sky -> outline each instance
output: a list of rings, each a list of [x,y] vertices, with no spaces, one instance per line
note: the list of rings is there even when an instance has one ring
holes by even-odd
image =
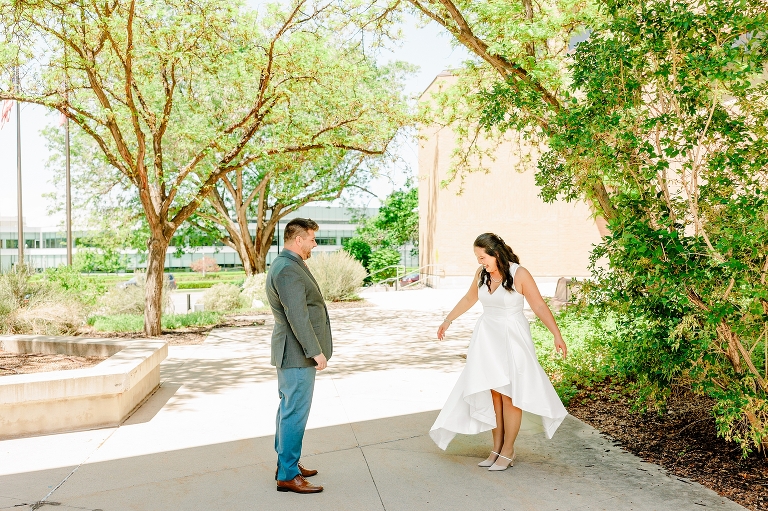
[[[46,142],[39,132],[47,125],[57,126],[59,114],[34,105],[21,105],[22,202],[26,224],[32,226],[56,226],[64,223],[61,217],[47,216],[48,202],[42,195],[56,190],[52,183],[52,172],[45,167],[49,156]],[[403,38],[398,46],[380,56],[381,63],[396,60],[406,61],[418,66],[418,71],[406,82],[406,94],[417,96],[426,89],[435,77],[443,70],[457,67],[469,56],[463,48],[455,48],[451,43],[451,38],[434,23],[423,27],[419,26],[414,18],[408,18],[403,27]],[[16,217],[17,152],[16,147],[16,107],[14,106],[10,121],[0,131],[0,217]],[[415,175],[417,167],[417,143],[406,138],[396,151],[403,163],[394,169],[391,176],[374,179],[369,189],[382,199],[392,191],[402,187],[409,176]],[[378,198],[358,199],[357,206],[378,207]]]

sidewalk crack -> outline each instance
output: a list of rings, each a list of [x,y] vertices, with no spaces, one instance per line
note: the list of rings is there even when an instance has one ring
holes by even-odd
[[[53,493],[65,484],[68,479],[84,464],[104,445],[119,428],[119,425],[82,461],[57,485],[43,498],[29,507],[33,510],[36,510],[47,505],[60,505],[60,503],[51,502],[47,500],[53,495]]]
[[[367,458],[354,429],[353,424],[346,410],[346,408],[336,385],[335,378],[330,377],[338,396],[347,419],[349,425],[355,439],[355,442],[362,455],[364,460],[373,484],[380,501],[383,510],[386,511],[386,508],[369,464]]]

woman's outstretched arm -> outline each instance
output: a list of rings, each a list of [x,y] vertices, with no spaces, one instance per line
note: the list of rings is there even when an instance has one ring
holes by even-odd
[[[452,321],[456,319],[471,308],[478,300],[478,288],[477,284],[480,272],[480,267],[477,271],[468,291],[459,301],[456,305],[450,312],[438,329],[437,336],[438,340],[443,340],[446,332]]]
[[[530,273],[524,267],[519,267],[516,271],[514,281],[514,285],[517,291],[521,293],[526,299],[530,305],[531,309],[554,336],[554,343],[556,351],[561,352],[564,358],[567,356],[567,347],[564,341],[551,311],[542,297],[534,280]]]

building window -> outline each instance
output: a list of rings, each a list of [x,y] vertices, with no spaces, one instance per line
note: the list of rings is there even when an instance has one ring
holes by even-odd
[[[327,246],[332,245],[336,245],[337,243],[336,237],[316,237],[316,242],[318,246],[322,245]]]
[[[44,241],[44,248],[57,248],[66,246],[66,238],[45,238]]]

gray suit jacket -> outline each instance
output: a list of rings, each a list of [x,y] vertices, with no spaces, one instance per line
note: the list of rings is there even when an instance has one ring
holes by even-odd
[[[271,364],[279,368],[310,367],[317,365],[313,358],[322,353],[330,360],[332,353],[332,340],[329,317],[325,303],[317,283],[304,262],[299,255],[289,250],[283,250],[270,266],[266,282],[266,293],[275,321],[271,344]]]

